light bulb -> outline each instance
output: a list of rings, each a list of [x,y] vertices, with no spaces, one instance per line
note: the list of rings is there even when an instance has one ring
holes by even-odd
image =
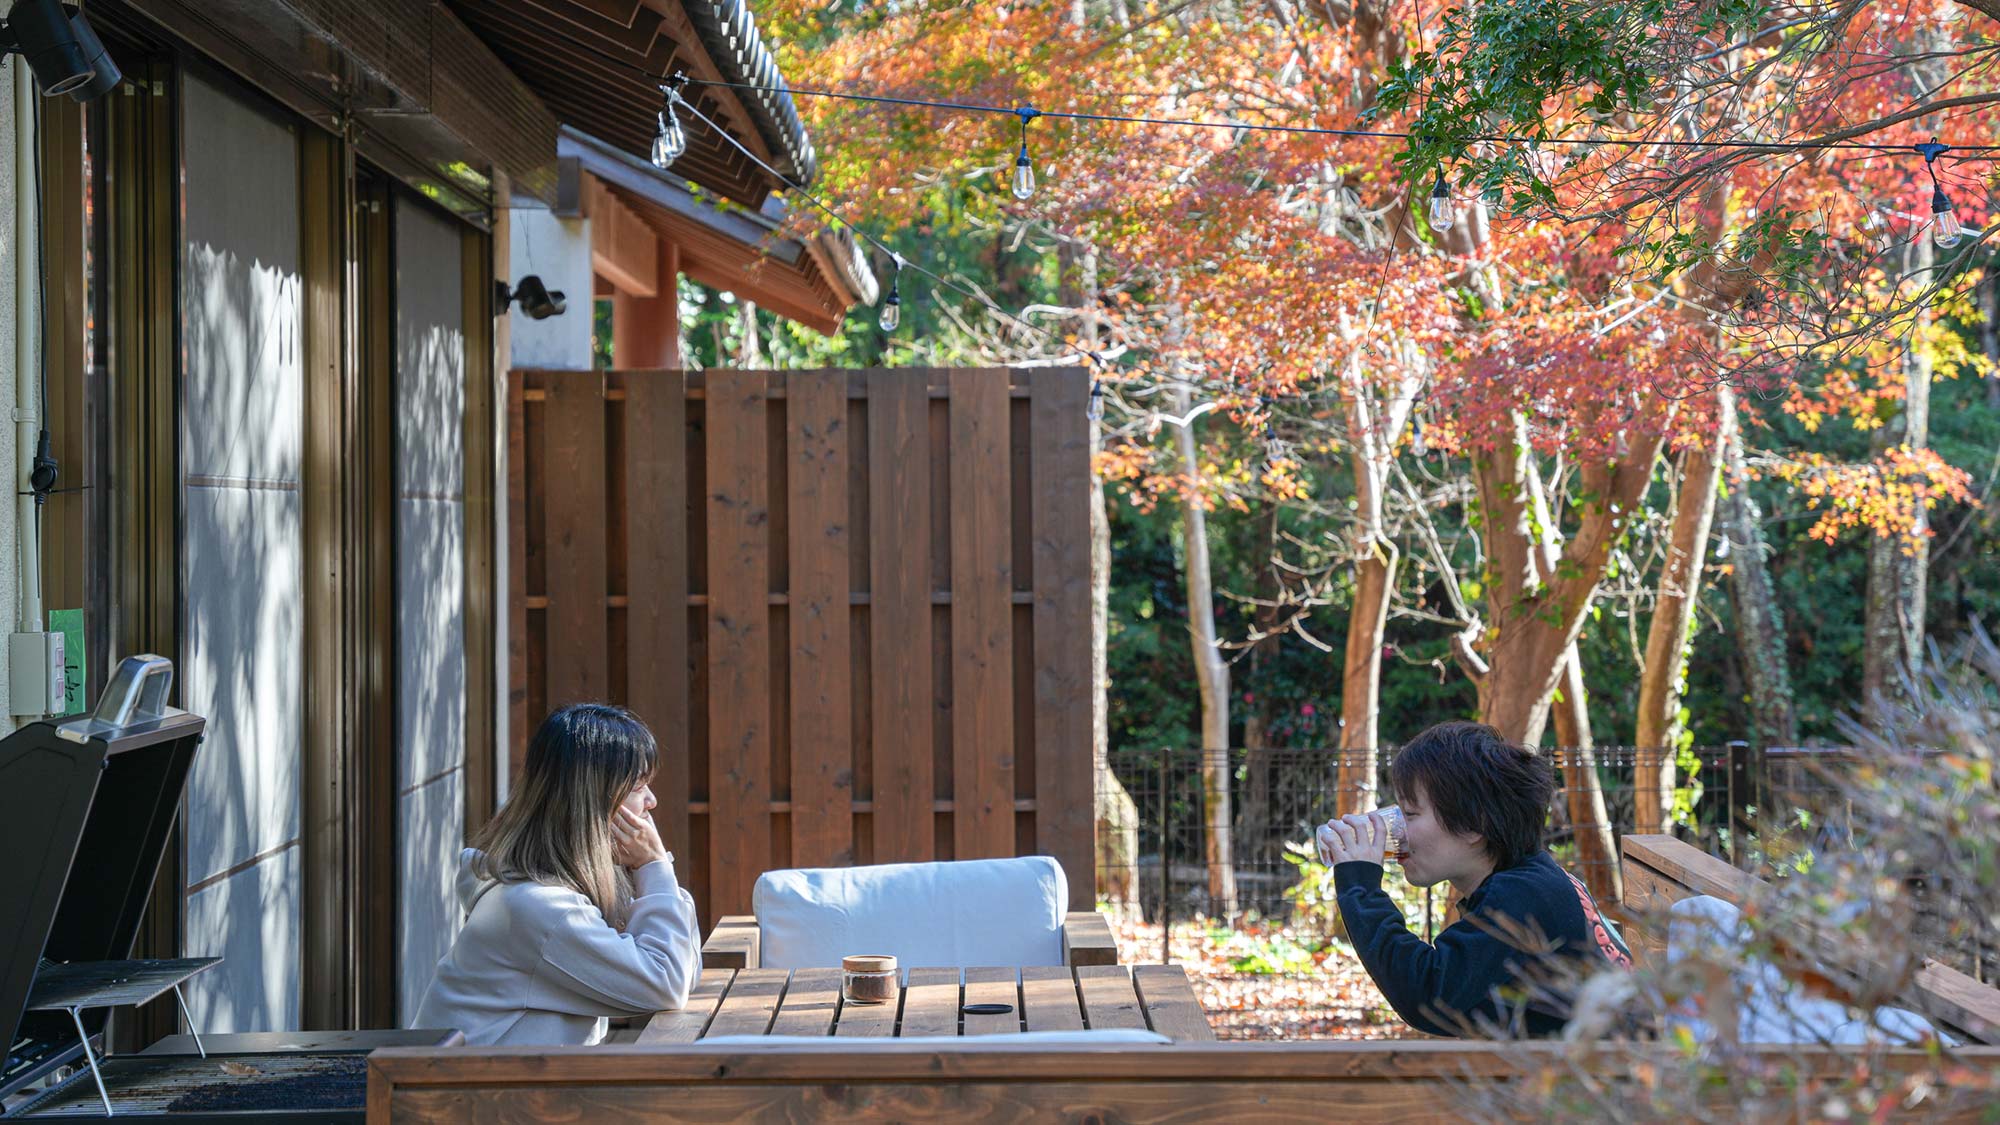
[[[1935,245],[1942,250],[1956,246],[1962,237],[1963,229],[1955,214],[1952,203],[1940,188],[1934,188],[1932,211],[1934,216],[1933,237]]]
[[[657,168],[664,170],[668,168],[685,152],[687,145],[686,135],[672,107],[669,103],[658,115],[656,136],[651,149],[651,162]]]
[[[1454,220],[1452,202],[1447,184],[1440,169],[1430,194],[1428,209],[1428,218],[1430,226],[1439,234],[1449,230]]]
[[[1412,454],[1419,458],[1428,457],[1429,449],[1425,429],[1421,416],[1413,416],[1411,422],[1412,437],[1410,447]]]
[[[1032,197],[1036,188],[1036,176],[1024,142],[1014,164],[1011,186],[1012,195],[1018,200],[1026,201]]]
[[[1091,389],[1087,411],[1088,419],[1094,422],[1099,421],[1103,418],[1103,391],[1101,381],[1094,381]]]
[[[894,286],[881,304],[878,323],[883,332],[894,332],[900,324],[900,296]]]

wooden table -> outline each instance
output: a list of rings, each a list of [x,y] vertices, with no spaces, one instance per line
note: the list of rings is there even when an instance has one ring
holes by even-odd
[[[1180,1042],[1207,1042],[1216,1039],[1180,965],[993,968],[910,968],[898,1002],[873,1005],[842,1004],[840,969],[773,969],[707,970],[684,1010],[658,1013],[643,1025],[613,1038],[645,1044],[689,1043],[722,1035],[826,1036],[853,1039],[923,1036],[1003,1036],[1026,1032],[1119,1028],[1150,1030]],[[998,1002],[1014,1006],[1004,1015],[964,1014],[964,1005]]]

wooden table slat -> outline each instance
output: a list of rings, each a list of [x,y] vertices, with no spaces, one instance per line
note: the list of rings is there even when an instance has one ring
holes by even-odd
[[[1075,969],[1088,1026],[1092,1030],[1123,1028],[1145,1030],[1147,1026],[1145,1015],[1130,973],[1125,966],[1082,966]]]
[[[1021,969],[1024,1024],[1027,1031],[1081,1031],[1085,1027],[1075,978],[1071,969],[1065,966],[1032,966]]]
[[[929,1036],[954,1036],[959,1034],[960,970],[955,968],[914,968],[908,971],[899,1036],[904,1037]]]
[[[769,1032],[786,987],[790,971],[779,969],[744,969],[738,971],[734,981],[721,1003],[703,1038],[731,1035],[761,1035]]]
[[[994,1015],[963,1014],[963,1036],[978,1036],[1018,1034],[1023,1030],[1019,984],[1019,970],[1005,967],[977,967],[965,969],[964,1005],[996,1003],[1008,1005],[1007,1013]]]
[[[656,1013],[638,1035],[636,1041],[641,1044],[691,1043],[702,1036],[737,974],[734,970],[705,969],[696,987],[691,993],[685,1007],[680,1010]]]
[[[810,968],[793,971],[780,1008],[771,1028],[771,1035],[830,1036],[839,1009],[843,974],[839,968]]]
[[[1180,965],[1136,965],[1131,972],[1141,1000],[1147,1021],[1153,1030],[1178,1042],[1214,1041],[1216,1037],[1200,1005],[1185,971]]]
[[[900,991],[897,999],[889,1002],[869,1004],[842,1003],[834,1029],[834,1036],[846,1038],[894,1038],[901,1011],[901,996]]]

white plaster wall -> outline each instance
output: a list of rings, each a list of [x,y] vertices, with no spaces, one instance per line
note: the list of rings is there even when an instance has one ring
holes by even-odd
[[[191,75],[185,85],[183,134],[186,156],[182,278],[184,364],[181,439],[184,586],[182,692],[186,707],[210,723],[187,787],[187,954],[224,956],[223,964],[195,979],[188,994],[194,1022],[203,1031],[281,1030],[299,1027],[302,911],[300,888],[303,578],[300,477],[303,430],[303,314],[296,128]]]
[[[413,1017],[436,964],[456,934],[460,922],[453,892],[457,853],[463,842],[466,691],[464,591],[464,428],[466,360],[462,294],[461,231],[457,223],[406,197],[398,201],[395,254],[397,450],[396,560],[398,714],[397,718],[398,982],[399,1014],[404,1023]]]
[[[509,232],[510,268],[507,280],[511,286],[528,274],[538,275],[549,289],[566,293],[567,312],[538,322],[521,313],[517,303],[508,310],[511,369],[589,370],[593,365],[591,348],[593,273],[588,219],[561,219],[544,210],[516,209],[510,213]]]

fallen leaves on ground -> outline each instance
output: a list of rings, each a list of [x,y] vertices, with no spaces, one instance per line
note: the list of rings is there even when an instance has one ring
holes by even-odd
[[[1249,920],[1233,925],[1198,919],[1174,922],[1168,960],[1186,967],[1197,995],[1218,1037],[1224,1040],[1361,1039],[1424,1038],[1397,1017],[1344,941],[1276,922]],[[1141,920],[1135,912],[1108,912],[1123,964],[1160,963],[1162,927]],[[1282,971],[1248,971],[1243,967],[1278,968]]]

